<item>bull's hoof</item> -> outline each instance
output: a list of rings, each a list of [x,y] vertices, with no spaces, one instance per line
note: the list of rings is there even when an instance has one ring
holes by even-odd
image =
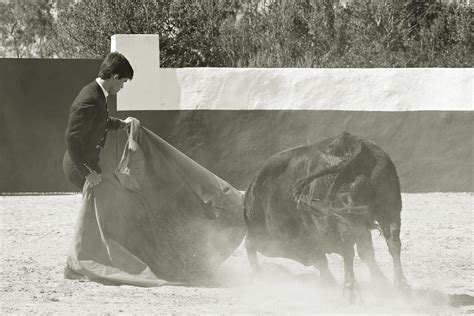
[[[361,292],[359,286],[354,282],[352,283],[345,283],[343,289],[343,295],[351,305],[361,304],[363,302]]]
[[[411,294],[411,288],[406,279],[402,278],[404,279],[399,280],[395,280],[395,281],[394,285],[397,290],[404,295],[407,296]]]

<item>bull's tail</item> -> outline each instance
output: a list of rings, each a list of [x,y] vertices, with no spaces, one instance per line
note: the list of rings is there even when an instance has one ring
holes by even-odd
[[[334,182],[331,186],[327,195],[327,199],[333,199],[335,195],[341,187],[343,183],[351,178],[356,177],[352,174],[357,173],[363,174],[367,172],[368,169],[373,169],[376,163],[375,159],[369,148],[367,148],[360,140],[353,145],[349,155],[342,161],[335,165],[328,167],[310,175],[298,181],[294,188],[293,195],[297,201],[306,187],[318,178],[332,174],[338,174]],[[364,163],[359,162],[363,159]]]
[[[294,187],[293,192],[293,196],[296,201],[299,201],[303,193],[310,184],[318,178],[322,177],[327,175],[334,174],[341,172],[346,166],[348,162],[342,162],[338,164],[327,168],[326,168],[315,173],[309,175],[297,181]]]

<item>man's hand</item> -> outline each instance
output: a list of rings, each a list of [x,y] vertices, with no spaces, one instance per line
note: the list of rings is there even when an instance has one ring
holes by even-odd
[[[86,181],[89,185],[90,187],[94,187],[98,185],[102,180],[101,175],[96,172],[97,171],[93,171],[85,177]]]
[[[128,130],[130,127],[131,123],[133,119],[132,117],[128,117],[124,120],[122,120],[123,125],[124,124],[123,128],[124,130]]]

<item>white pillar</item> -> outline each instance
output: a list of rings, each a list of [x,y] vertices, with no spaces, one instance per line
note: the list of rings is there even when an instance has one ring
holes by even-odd
[[[142,109],[155,108],[160,99],[160,93],[159,89],[160,85],[158,71],[160,66],[159,53],[159,39],[158,35],[152,35],[117,34],[112,36],[111,41],[111,51],[115,51],[124,55],[130,62],[134,70],[134,76],[133,80],[125,84],[125,88],[118,93],[117,98],[117,110]]]

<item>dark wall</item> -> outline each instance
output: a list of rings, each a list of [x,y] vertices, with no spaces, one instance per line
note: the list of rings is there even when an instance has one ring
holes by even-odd
[[[451,192],[474,191],[472,178],[473,112],[360,112],[338,111],[161,111],[115,112],[115,98],[110,98],[109,107],[111,114],[122,118],[133,116],[141,120],[143,124],[189,156],[238,188],[244,190],[263,162],[279,150],[321,140],[346,130],[372,140],[390,154],[398,170],[403,192],[427,192],[440,191]],[[98,60],[0,59],[0,192],[38,192],[75,191],[74,187],[65,179],[62,170],[62,157],[65,149],[64,136],[70,104],[81,88],[96,77],[100,64]],[[120,157],[126,134],[120,130],[118,133],[109,133],[105,151],[101,154],[101,165],[105,171],[112,170]]]
[[[0,59],[0,103],[1,107],[0,116],[0,192],[57,191],[71,191],[75,189],[64,177],[62,171],[62,157],[65,149],[64,140],[64,133],[67,122],[70,104],[83,85],[95,78],[101,62],[97,60],[12,59]]]
[[[272,155],[282,150],[304,144],[312,143],[337,135],[344,130],[371,140],[380,146],[390,155],[396,166],[400,177],[402,192],[473,192],[472,161],[474,112],[425,111],[421,112],[365,112],[343,111],[180,111],[158,112],[144,111],[146,112],[122,112],[121,116],[134,116],[140,119],[143,124],[195,160],[240,189],[245,189],[262,164]],[[123,145],[123,139],[119,139],[119,146]]]

